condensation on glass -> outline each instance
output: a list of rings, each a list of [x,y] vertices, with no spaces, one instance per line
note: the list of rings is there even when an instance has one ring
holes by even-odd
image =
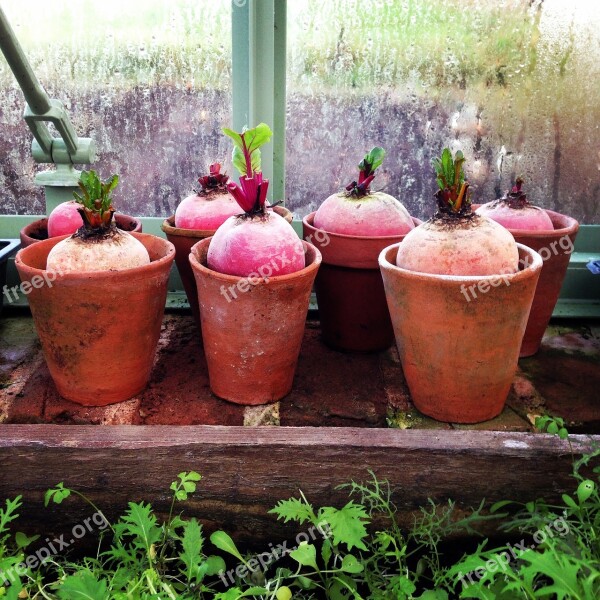
[[[229,0],[198,1],[194,0],[52,0],[3,0],[2,6],[38,77],[50,96],[61,100],[67,108],[78,135],[96,139],[100,155],[93,167],[105,177],[116,171],[122,178],[115,196],[115,204],[121,211],[140,216],[167,216],[173,213],[177,203],[197,185],[197,179],[214,160],[223,160],[231,151],[219,128],[231,121],[231,21]],[[30,148],[32,137],[23,120],[24,98],[5,61],[0,57],[0,214],[44,214],[45,206],[42,188],[33,183],[35,172],[49,167],[33,163]]]
[[[532,202],[570,214],[586,223],[600,223],[600,2],[579,0],[295,0],[289,2],[287,169],[286,201],[299,217],[316,208],[323,199],[356,177],[359,159],[375,144],[389,152],[375,186],[399,197],[416,217],[431,215],[434,186],[430,160],[445,144],[466,154],[474,201],[488,201],[502,194],[518,174],[523,176]],[[65,102],[79,135],[96,138],[101,157],[94,166],[104,175],[117,171],[123,180],[116,198],[121,210],[143,216],[167,216],[196,184],[196,179],[211,161],[228,159],[230,145],[219,129],[231,121],[231,49],[230,0],[76,0],[3,0],[2,4],[47,93]],[[0,58],[0,214],[41,214],[45,210],[42,190],[32,182],[37,167],[30,156],[31,136],[22,119],[23,97],[5,63]]]
[[[323,199],[357,177],[357,163],[371,146],[381,145],[389,152],[375,185],[399,198],[415,216],[422,218],[432,215],[435,186],[430,160],[445,146],[462,150],[468,159],[467,175],[473,184],[473,202],[493,201],[509,188],[517,175],[523,176],[530,199],[541,206],[573,215],[585,223],[600,223],[600,2],[583,0],[351,0],[295,0],[289,3],[287,202],[300,216],[316,208]]]

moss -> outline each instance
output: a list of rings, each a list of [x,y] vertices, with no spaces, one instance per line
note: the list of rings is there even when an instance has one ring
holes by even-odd
[[[386,420],[389,428],[410,429],[414,427],[418,427],[423,423],[423,418],[414,411],[407,411],[392,409],[392,408],[388,410],[388,412]]]

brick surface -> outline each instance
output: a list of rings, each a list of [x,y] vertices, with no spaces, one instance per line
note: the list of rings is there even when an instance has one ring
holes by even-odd
[[[169,314],[165,316],[150,382],[145,390],[132,400],[104,407],[83,407],[59,397],[44,361],[31,318],[22,311],[3,315],[0,321],[0,422],[14,423],[109,424],[184,424],[389,427],[435,429],[481,429],[493,431],[527,431],[536,415],[548,412],[566,418],[573,431],[600,432],[600,405],[597,391],[600,387],[600,330],[578,324],[549,327],[539,354],[521,361],[506,408],[500,416],[484,424],[472,425],[451,425],[438,422],[420,414],[412,404],[395,347],[376,354],[347,354],[330,349],[321,342],[318,321],[308,321],[292,392],[278,403],[259,407],[244,407],[216,398],[210,391],[207,369],[197,330],[192,317],[180,314]]]
[[[497,431],[532,431],[531,425],[508,406],[506,406],[500,415],[493,419],[481,423],[473,424],[452,424],[453,429],[464,430]]]
[[[384,379],[380,369],[380,354],[347,354],[328,348],[321,340],[317,322],[311,322],[307,328],[297,369],[292,392],[280,402],[280,413],[281,425],[314,426],[384,426],[387,410],[387,397]],[[398,363],[397,370],[401,371]]]
[[[576,323],[571,325],[550,326],[545,335],[540,350],[535,356],[520,360],[520,369],[543,400],[543,412],[566,419],[570,432],[600,433],[600,338],[596,333],[597,329]]]
[[[143,424],[222,425],[243,425],[244,417],[244,407],[216,398],[210,391],[207,368],[197,329],[192,318],[187,316],[166,315],[164,322],[156,360],[149,385],[141,396],[140,414]]]

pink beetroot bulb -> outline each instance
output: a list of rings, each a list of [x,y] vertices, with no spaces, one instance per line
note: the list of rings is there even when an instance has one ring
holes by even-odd
[[[435,195],[438,203],[438,211],[433,217],[415,228],[405,236],[398,249],[396,261],[397,266],[409,270],[423,273],[456,276],[484,276],[512,274],[518,271],[519,255],[516,243],[511,233],[505,228],[491,219],[472,213],[468,182],[465,178],[463,167],[465,159],[461,150],[453,157],[449,148],[445,148],[440,158],[433,160],[439,189]]]
[[[221,163],[212,163],[209,168],[209,174],[198,178],[201,188],[198,192],[186,197],[178,206],[175,213],[175,226],[179,228],[194,230],[214,231],[229,217],[240,213],[240,208],[227,189],[228,176],[221,172]]]
[[[48,255],[46,269],[57,273],[111,271],[117,271],[142,266],[150,263],[150,259],[147,251],[143,244],[127,232],[120,230],[113,224],[111,230],[103,237],[97,238],[92,242],[88,242],[85,237],[80,237],[76,234],[61,241],[53,247]]]
[[[475,212],[480,215],[488,217],[510,230],[547,231],[553,231],[554,227],[551,219],[545,210],[530,203],[523,192],[522,187],[523,179],[517,178],[516,182],[510,193],[499,199],[482,205]]]
[[[398,250],[396,265],[406,269],[425,273],[467,276],[482,276],[513,273],[517,271],[519,255],[515,240],[508,230],[494,221],[483,216],[473,214],[470,218],[458,220],[452,217],[437,216],[421,224],[406,235]]]
[[[207,264],[210,269],[225,274],[243,277],[255,277],[267,279],[272,276],[279,276],[297,272],[305,267],[304,245],[290,224],[281,216],[267,208],[266,198],[269,181],[263,178],[260,168],[260,154],[259,147],[270,140],[272,133],[268,125],[261,123],[257,127],[238,133],[224,127],[223,131],[234,140],[233,163],[241,174],[239,185],[233,182],[227,183],[227,188],[239,206],[237,215],[231,216],[217,229],[210,243],[207,255]]]
[[[65,235],[70,235],[76,232],[83,224],[83,220],[79,212],[81,204],[75,200],[71,200],[57,205],[51,212],[48,218],[48,237],[55,237]]]
[[[240,213],[240,208],[228,192],[225,192],[208,197],[202,196],[196,193],[189,196],[182,200],[175,212],[175,226],[179,228],[194,230],[215,230],[231,216],[236,215]]]
[[[359,165],[359,179],[348,184],[344,191],[329,196],[316,211],[314,218],[314,226],[331,233],[365,237],[378,237],[402,235],[413,229],[414,223],[405,207],[395,197],[380,191],[371,191],[370,186],[375,176],[375,171],[382,163],[385,156],[384,148],[374,147],[363,159]]]
[[[208,267],[220,273],[244,277],[253,274],[273,276],[285,275],[305,268],[305,258],[302,242],[288,222],[276,213],[268,211],[265,215],[249,217],[245,215],[231,217],[215,232],[208,251],[207,260]]]
[[[405,234],[414,227],[413,221],[405,207],[392,196],[382,192],[373,192],[359,199],[348,197],[344,192],[330,195],[321,205],[315,213],[314,222],[315,227],[333,233],[357,236],[374,237],[400,235]]]

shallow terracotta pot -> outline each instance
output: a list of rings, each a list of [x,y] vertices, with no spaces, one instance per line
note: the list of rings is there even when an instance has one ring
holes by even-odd
[[[323,261],[315,282],[315,286],[323,341],[332,348],[342,351],[373,352],[385,350],[393,344],[394,336],[378,262],[379,253],[389,245],[402,241],[405,235],[377,237],[352,236],[327,232],[314,227],[314,211],[303,219],[303,237],[321,251]],[[421,221],[413,218],[417,226]]]
[[[579,222],[568,216],[550,210],[546,210],[554,226],[554,231],[544,231],[510,230],[516,241],[529,247],[538,252],[542,258],[543,265],[533,302],[520,353],[521,358],[534,355],[539,349],[544,334],[556,305],[567,270],[579,226]]]
[[[169,272],[175,256],[175,249],[168,241],[153,235],[132,233],[148,250],[151,260],[150,265],[119,271],[113,271],[59,274],[45,270],[48,253],[64,236],[37,242],[19,251],[15,263],[24,286],[28,286],[27,296],[44,355],[51,375],[61,396],[82,405],[101,406],[125,400],[140,392],[146,385],[149,378],[159,337],[166,297]]]
[[[303,337],[311,289],[321,261],[321,254],[313,245],[303,242],[306,264],[305,268],[295,273],[267,278],[246,278],[222,274],[208,268],[206,258],[211,237],[193,245],[190,260],[197,286],[203,339],[211,390],[215,395],[238,404],[255,405],[279,400],[290,392]]]
[[[47,218],[42,218],[31,223],[21,229],[20,234],[21,246],[24,248],[38,241],[48,239]],[[142,232],[142,225],[139,219],[116,212],[114,216],[117,227],[122,230],[129,232]]]
[[[200,327],[200,322],[197,291],[196,283],[189,259],[192,246],[201,240],[213,236],[216,230],[192,230],[175,227],[175,216],[174,215],[164,220],[161,229],[165,233],[168,240],[175,246],[176,252],[175,260],[179,274],[181,278],[192,314],[199,329]],[[282,216],[291,224],[293,217],[291,212],[283,207],[275,207],[273,210]]]
[[[542,258],[535,252],[519,243],[520,269],[516,274],[483,277],[435,275],[411,271],[397,267],[395,263],[399,243],[381,251],[379,262],[402,366],[414,405],[423,413],[440,421],[460,423],[475,423],[493,418],[502,411],[516,370],[520,347],[536,286],[542,266]]]

